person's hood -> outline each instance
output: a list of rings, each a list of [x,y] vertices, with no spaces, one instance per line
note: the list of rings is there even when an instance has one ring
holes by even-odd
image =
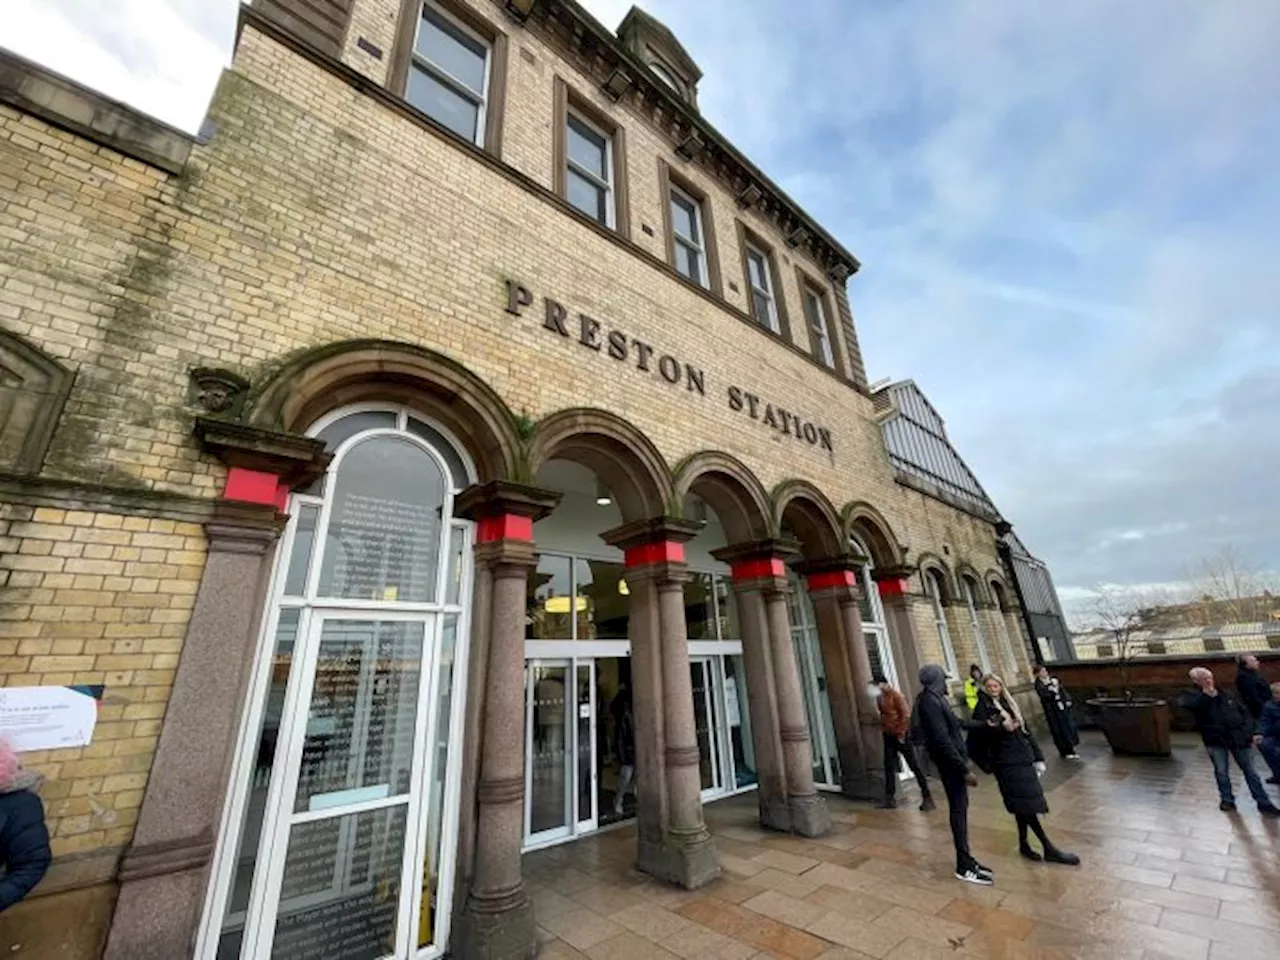
[[[945,671],[938,665],[927,665],[921,668],[919,675],[919,680],[923,689],[945,698],[947,691]]]
[[[44,777],[36,771],[23,768],[19,768],[6,782],[0,782],[0,794],[14,793],[23,790],[36,791]]]

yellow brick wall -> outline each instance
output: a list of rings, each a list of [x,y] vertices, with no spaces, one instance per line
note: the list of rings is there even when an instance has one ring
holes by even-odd
[[[102,683],[105,689],[92,742],[87,747],[25,753],[24,763],[46,775],[42,789],[55,857],[126,845],[131,839],[205,557],[205,536],[197,524],[114,514],[0,504],[0,687]]]

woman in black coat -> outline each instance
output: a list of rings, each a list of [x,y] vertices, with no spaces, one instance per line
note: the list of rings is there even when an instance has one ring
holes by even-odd
[[[1073,705],[1070,695],[1057,678],[1050,677],[1047,667],[1040,665],[1036,672],[1035,688],[1040,698],[1051,736],[1061,756],[1065,759],[1080,760],[1075,748],[1079,743],[1079,736],[1070,712]]]
[[[978,703],[973,719],[986,725],[972,732],[970,756],[982,770],[995,776],[1007,811],[1014,815],[1017,822],[1020,854],[1030,860],[1075,865],[1080,862],[1076,855],[1059,850],[1049,839],[1039,819],[1049,808],[1039,780],[1045,769],[1044,758],[1037,743],[1026,727],[1018,705],[998,676],[990,675],[983,679],[983,688],[988,695]],[[1034,833],[1043,846],[1043,856],[1029,845],[1028,831]]]

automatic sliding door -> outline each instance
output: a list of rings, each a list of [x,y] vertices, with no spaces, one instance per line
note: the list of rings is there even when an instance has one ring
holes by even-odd
[[[570,835],[572,831],[573,781],[569,767],[572,761],[571,734],[573,729],[569,722],[570,703],[571,662],[531,660],[527,669],[527,690],[526,753],[527,757],[526,834],[528,843],[538,843]]]
[[[717,699],[714,665],[711,659],[690,659],[690,666],[696,741],[699,753],[699,765],[703,799],[723,792],[725,780],[723,766],[719,717],[721,712]]]

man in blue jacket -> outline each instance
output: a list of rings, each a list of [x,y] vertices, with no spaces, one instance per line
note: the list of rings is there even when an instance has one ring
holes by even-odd
[[[1259,749],[1274,775],[1267,782],[1274,784],[1280,783],[1280,681],[1270,685],[1270,700],[1263,708],[1258,727],[1258,733],[1261,737]]]
[[[51,860],[49,839],[42,802],[33,791],[40,781],[38,773],[21,769],[16,753],[8,742],[0,740],[0,913],[25,897],[45,875]]]

